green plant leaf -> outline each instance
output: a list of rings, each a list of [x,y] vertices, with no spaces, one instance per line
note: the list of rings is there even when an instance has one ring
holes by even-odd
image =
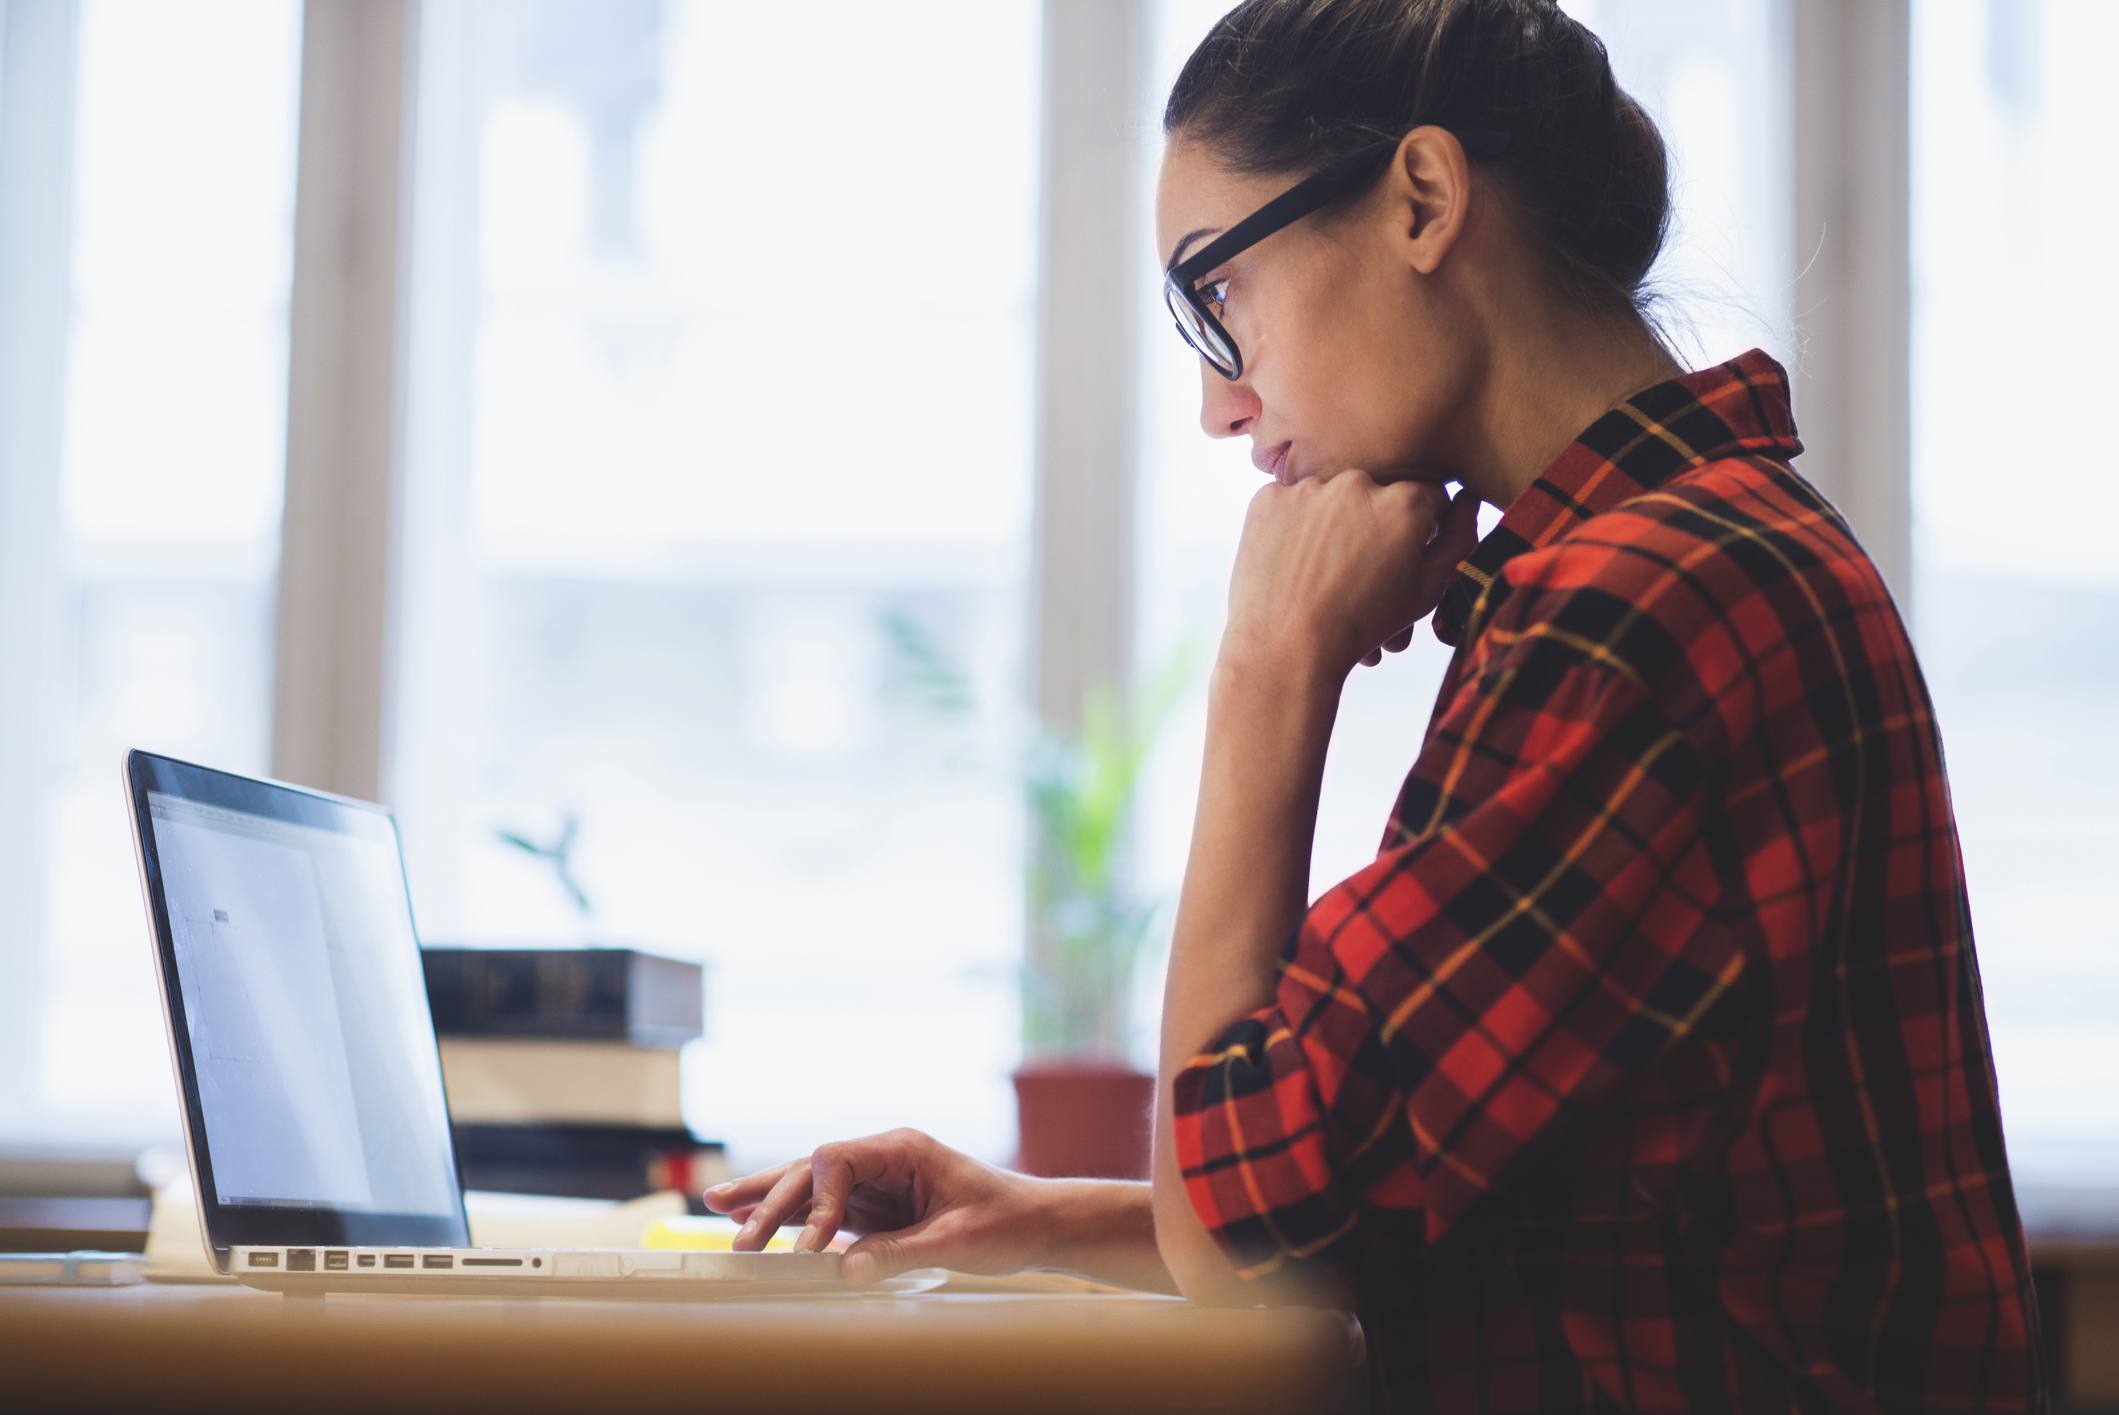
[[[911,614],[896,606],[881,611],[877,617],[880,629],[893,651],[906,678],[931,710],[944,717],[968,716],[976,710],[976,696],[969,678],[934,637]]]

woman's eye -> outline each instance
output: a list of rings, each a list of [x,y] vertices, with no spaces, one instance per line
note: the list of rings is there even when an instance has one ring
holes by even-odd
[[[1217,314],[1226,306],[1228,280],[1224,278],[1209,283],[1203,292],[1216,308]]]

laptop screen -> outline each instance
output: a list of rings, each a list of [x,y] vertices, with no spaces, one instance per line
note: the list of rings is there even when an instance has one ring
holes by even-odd
[[[463,1214],[431,1021],[394,821],[382,809],[151,758],[134,767],[135,803],[164,963],[164,981],[203,1193],[231,1231],[228,1242],[455,1242]]]

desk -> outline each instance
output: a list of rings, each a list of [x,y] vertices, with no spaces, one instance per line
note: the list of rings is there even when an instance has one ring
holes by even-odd
[[[436,1408],[536,1411],[970,1411],[1325,1412],[1360,1409],[1363,1387],[1358,1326],[1344,1314],[1308,1309],[1207,1309],[1148,1295],[929,1294],[763,1299],[689,1304],[369,1297],[291,1299],[230,1287],[148,1285],[124,1289],[0,1289],[0,1404],[10,1409],[398,1410]]]

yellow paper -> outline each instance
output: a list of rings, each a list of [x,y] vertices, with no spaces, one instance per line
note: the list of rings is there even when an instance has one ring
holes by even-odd
[[[655,1218],[644,1229],[642,1243],[646,1249],[667,1249],[731,1251],[740,1225],[723,1216],[674,1215]],[[792,1251],[796,1231],[783,1230],[768,1240],[764,1251]]]

